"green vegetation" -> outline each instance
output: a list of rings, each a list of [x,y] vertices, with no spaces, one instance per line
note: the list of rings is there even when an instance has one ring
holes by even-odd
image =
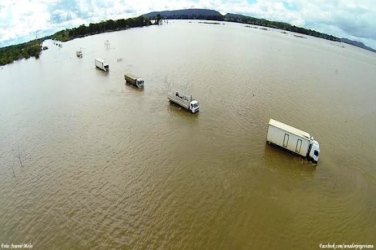
[[[163,11],[154,11],[143,15],[151,20],[154,19],[159,20],[160,24],[165,19],[195,19],[200,20],[223,21],[229,22],[242,23],[246,24],[245,28],[246,27],[258,28],[256,26],[260,26],[278,29],[302,34],[306,35],[325,39],[338,42],[341,42],[355,46],[371,51],[376,52],[376,50],[367,46],[361,42],[355,41],[350,40],[345,38],[340,38],[313,30],[295,26],[284,22],[271,21],[254,17],[228,13],[229,14],[223,15],[217,11],[206,9],[181,9],[183,10]],[[299,35],[295,35],[296,37],[301,38],[306,38]],[[217,22],[209,22],[212,24],[217,24]],[[265,28],[259,28],[264,30],[268,30]],[[199,22],[202,23],[209,23],[207,22]],[[254,24],[255,26],[249,26]]]
[[[330,35],[318,32],[314,30],[308,29],[303,28],[288,24],[288,23],[273,21],[240,15],[234,14],[226,14],[224,17],[224,21],[242,23],[273,28],[289,31],[302,34],[321,38],[329,40],[336,41],[340,42],[342,40],[340,38]]]
[[[53,35],[31,41],[26,43],[4,47],[0,49],[0,66],[8,64],[12,62],[23,58],[27,59],[31,57],[39,58],[42,48],[42,44],[44,40],[48,39],[52,39],[64,42],[80,37],[112,31],[116,31],[134,27],[138,27],[151,25],[150,20],[142,16],[136,18],[132,18],[115,20],[109,20],[97,23],[90,23],[87,27],[86,25],[82,25],[76,28],[68,29],[57,32]]]
[[[249,25],[255,25],[279,29],[298,33],[334,41],[343,42],[366,49],[376,52],[373,49],[366,46],[362,43],[342,38],[342,39],[334,36],[318,32],[313,30],[295,26],[287,23],[273,21],[235,14],[230,14],[223,15],[216,11],[203,9],[187,9],[184,10],[153,12],[134,18],[102,21],[98,23],[90,23],[88,26],[84,25],[74,28],[60,31],[50,36],[31,41],[23,44],[8,46],[0,49],[0,66],[11,63],[16,60],[33,57],[38,59],[42,49],[41,45],[44,40],[48,39],[52,39],[64,42],[77,38],[105,32],[123,30],[129,28],[147,26],[152,24],[150,20],[155,20],[154,24],[158,25],[163,23],[163,19],[191,19],[210,20],[242,23]]]
[[[313,30],[295,26],[287,23],[274,21],[236,14],[229,13],[225,15],[223,15],[217,11],[204,9],[184,9],[186,10],[165,11],[153,12],[143,15],[150,19],[156,19],[158,15],[158,17],[164,19],[193,19],[204,20],[221,21],[241,23],[266,27],[279,29],[312,36],[334,41],[341,41],[341,39],[337,37],[330,35],[318,32]]]
[[[86,25],[82,25],[76,28],[68,29],[60,31],[56,33],[49,38],[63,42],[68,41],[73,39],[90,35],[97,34],[105,32],[123,30],[129,28],[135,27],[139,27],[151,25],[150,20],[142,16],[138,16],[140,17],[134,18],[112,20],[112,19],[105,21],[97,23],[90,23],[87,27]]]
[[[162,20],[163,22],[161,15],[159,14],[158,13],[155,19],[155,24],[159,25],[162,24]]]
[[[15,45],[0,48],[0,66],[5,65],[11,63],[16,60],[23,59],[23,58],[27,59],[31,57],[35,57],[37,60],[39,57],[40,53],[42,49],[41,42],[42,44],[42,40],[35,40],[26,43]]]
[[[223,21],[223,15],[220,14],[220,12],[214,10],[204,9],[181,9],[183,10],[161,11],[156,11],[148,13],[143,15],[151,20],[156,19],[158,20],[158,16],[163,19],[186,19],[207,20],[219,20]]]

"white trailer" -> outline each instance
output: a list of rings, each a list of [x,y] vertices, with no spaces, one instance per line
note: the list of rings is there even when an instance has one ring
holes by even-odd
[[[318,162],[320,151],[319,147],[319,143],[308,133],[288,125],[278,121],[271,119],[270,120],[268,125],[267,140],[268,143],[272,143],[304,157],[313,162],[316,163]]]
[[[95,66],[100,69],[106,72],[109,71],[109,65],[106,63],[105,63],[103,59],[98,58],[96,59],[95,60]]]
[[[142,79],[129,74],[124,74],[124,78],[127,84],[131,84],[139,88],[143,88],[144,86],[144,80]]]
[[[195,113],[199,111],[199,105],[198,101],[192,98],[192,96],[188,96],[180,93],[177,91],[172,93],[170,92],[168,95],[168,97],[169,101],[177,104],[186,109],[192,111],[190,112]]]

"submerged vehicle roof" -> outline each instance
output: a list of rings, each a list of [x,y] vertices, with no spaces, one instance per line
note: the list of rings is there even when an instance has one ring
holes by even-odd
[[[138,77],[135,75],[128,73],[126,73],[125,72],[124,77],[128,77],[133,79],[144,80],[142,78]]]
[[[105,63],[104,59],[101,58],[97,58],[94,60],[100,62]]]
[[[310,134],[306,132],[299,129],[295,128],[291,126],[275,120],[270,118],[269,125],[279,128],[296,135],[302,137],[309,139],[311,138]]]

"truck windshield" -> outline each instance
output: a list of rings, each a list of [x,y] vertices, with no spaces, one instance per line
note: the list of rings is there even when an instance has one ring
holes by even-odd
[[[314,153],[315,156],[318,156],[319,154],[317,150],[315,150]]]
[[[192,104],[192,105],[194,108],[198,107],[198,104],[194,103],[196,104]]]

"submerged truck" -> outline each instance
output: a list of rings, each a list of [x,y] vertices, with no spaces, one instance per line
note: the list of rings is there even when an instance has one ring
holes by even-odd
[[[277,145],[290,151],[294,153],[302,156],[306,158],[316,164],[318,163],[319,155],[320,154],[319,143],[308,133],[288,125],[278,121],[270,119],[268,126],[267,138],[267,142]]]
[[[199,105],[198,101],[192,98],[192,96],[188,96],[180,93],[177,91],[176,92],[170,93],[169,92],[168,97],[169,101],[177,104],[193,113],[195,113],[199,111]]]
[[[142,79],[129,74],[124,74],[124,78],[127,84],[131,84],[139,88],[143,88],[144,86],[144,80]]]
[[[78,50],[77,52],[76,50],[76,55],[78,58],[82,58],[83,56],[82,50]]]
[[[99,69],[104,70],[102,71],[108,72],[109,70],[109,65],[106,63],[105,63],[103,59],[97,58],[95,60],[95,66]]]

